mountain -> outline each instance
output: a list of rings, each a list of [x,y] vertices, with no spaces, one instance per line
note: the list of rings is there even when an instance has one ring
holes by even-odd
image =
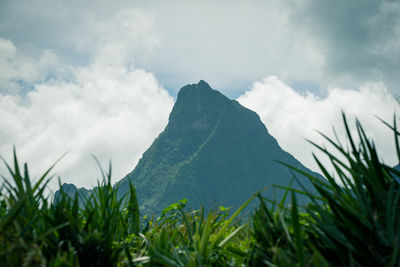
[[[85,200],[90,198],[91,193],[92,195],[93,190],[89,190],[82,187],[78,189],[75,185],[66,183],[62,184],[61,189],[72,199],[74,199],[76,192],[78,192],[78,196],[79,202],[81,207],[83,207]],[[62,200],[62,195],[60,191],[61,190],[57,190],[54,195],[53,203],[57,203]]]
[[[128,192],[130,180],[136,188],[141,214],[157,213],[169,205],[183,198],[188,198],[188,206],[196,209],[203,205],[208,208],[218,205],[237,206],[243,203],[256,192],[265,188],[263,195],[272,199],[280,200],[284,190],[272,188],[273,184],[288,186],[292,180],[293,174],[287,167],[276,161],[284,162],[307,172],[312,173],[292,156],[281,148],[275,138],[271,136],[257,114],[213,89],[204,80],[199,83],[185,86],[179,91],[176,102],[170,115],[168,125],[143,155],[134,170],[118,183],[120,198]],[[306,188],[312,188],[310,182],[300,175],[296,175]],[[298,189],[302,188],[294,181],[293,187]]]

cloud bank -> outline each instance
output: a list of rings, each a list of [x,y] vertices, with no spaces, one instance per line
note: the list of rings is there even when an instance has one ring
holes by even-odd
[[[340,0],[336,1],[322,0],[303,0],[299,1],[287,1],[287,5],[291,12],[289,20],[293,28],[303,32],[315,41],[316,47],[324,56],[323,67],[323,76],[321,80],[328,84],[334,83],[338,86],[344,85],[349,86],[350,84],[354,86],[364,81],[383,81],[390,91],[400,93],[400,76],[398,71],[400,67],[400,2],[389,0],[375,0],[353,1]]]
[[[23,50],[19,51],[10,40],[0,38],[0,66],[7,70],[0,75],[0,134],[0,155],[10,161],[12,157],[12,145],[16,146],[17,152],[22,161],[28,161],[32,173],[39,174],[43,172],[65,152],[69,153],[57,166],[57,174],[61,176],[63,182],[71,182],[79,186],[91,187],[95,185],[100,173],[91,154],[99,158],[100,162],[106,166],[108,160],[113,159],[113,178],[119,179],[132,170],[143,153],[166,125],[174,100],[159,83],[153,74],[134,66],[134,54],[143,51],[142,46],[150,47],[153,42],[149,20],[139,12],[125,10],[116,14],[111,23],[99,23],[99,32],[91,36],[93,53],[89,64],[82,66],[73,66],[61,62],[53,51],[45,51],[36,58],[32,57]],[[5,173],[3,165],[0,173]],[[57,181],[53,181],[53,190]]]
[[[42,82],[49,76],[51,76],[57,73],[61,74],[65,71],[60,63],[56,54],[49,50],[44,50],[34,57],[28,57],[22,53],[17,53],[17,49],[11,41],[0,37],[0,69],[2,70],[0,73],[0,92],[17,94],[30,89],[32,84]]]
[[[12,40],[19,47],[27,44],[42,49],[50,49],[60,56],[63,62],[86,65],[101,50],[118,51],[121,45],[126,52],[123,56],[120,51],[113,55],[129,57],[135,62],[135,66],[152,71],[171,93],[175,94],[182,85],[203,79],[213,84],[229,96],[239,96],[244,88],[267,74],[278,75],[292,82],[303,81],[317,84],[322,57],[320,51],[316,49],[313,39],[303,32],[291,28],[288,18],[291,9],[284,8],[280,0],[265,1],[257,0],[246,3],[240,0],[220,1],[185,1],[181,0],[161,1],[149,1],[143,0],[133,1],[117,0],[112,3],[103,0],[95,1],[69,1],[68,4],[45,0],[33,7],[26,1],[5,1],[0,8],[0,36]],[[137,17],[133,22],[132,17]]]
[[[24,97],[0,94],[0,119],[1,137],[0,154],[7,159],[11,159],[12,143],[16,146],[18,153],[22,159],[28,161],[34,174],[43,171],[53,163],[63,152],[69,152],[67,156],[57,165],[57,173],[61,175],[63,182],[72,182],[80,186],[93,186],[100,175],[90,154],[95,155],[105,165],[109,159],[113,160],[114,178],[120,178],[132,170],[141,155],[150,145],[154,139],[163,129],[167,122],[168,116],[173,104],[173,99],[158,83],[153,74],[140,69],[92,65],[75,71],[73,81],[50,81],[46,83],[35,85],[35,90],[30,92]]]
[[[321,145],[326,143],[316,130],[334,138],[332,126],[338,131],[339,140],[346,141],[341,114],[342,110],[347,116],[349,121],[352,125],[356,117],[360,120],[367,133],[375,142],[382,158],[387,164],[394,165],[398,163],[395,154],[393,133],[374,116],[381,118],[391,123],[395,112],[399,110],[399,104],[387,90],[383,83],[368,83],[352,90],[333,87],[328,89],[327,97],[321,98],[309,92],[299,93],[276,77],[271,76],[253,84],[251,89],[237,99],[241,104],[257,112],[269,131],[278,141],[283,148],[292,154],[307,166],[318,172],[318,168],[312,157],[311,151],[317,152],[305,139],[310,140]],[[321,156],[321,152],[316,154]]]
[[[203,79],[213,84],[229,96],[237,97],[256,80],[273,75],[278,76],[295,89],[306,88],[317,93],[332,84],[344,88],[356,88],[358,84],[368,81],[376,82],[383,81],[391,93],[400,92],[400,79],[398,73],[400,66],[400,1],[382,0],[348,1],[310,0],[285,1],[279,0],[254,0],[246,2],[241,0],[217,1],[208,0],[198,1],[171,0],[167,1],[127,0],[70,1],[66,3],[48,0],[43,0],[33,6],[26,0],[17,1],[3,0],[0,4],[0,36],[13,41],[16,46],[33,53],[51,49],[62,61],[75,65],[87,65],[100,50],[117,51],[122,46],[127,53],[112,53],[116,56],[130,57],[136,66],[153,72],[168,90],[173,94],[184,84]]]

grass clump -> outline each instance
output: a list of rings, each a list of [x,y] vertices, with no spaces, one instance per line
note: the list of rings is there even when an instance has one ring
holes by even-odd
[[[73,200],[60,187],[61,199],[55,204],[51,204],[49,198],[44,196],[44,190],[52,177],[47,177],[53,166],[40,177],[36,183],[32,185],[27,166],[25,163],[23,173],[20,170],[15,150],[13,170],[6,162],[12,181],[6,179],[1,192],[0,205],[0,261],[7,266],[43,266],[50,265],[59,266],[64,264],[68,266],[117,266],[125,250],[125,246],[119,246],[119,241],[132,234],[139,234],[139,211],[134,186],[130,187],[129,197],[117,200],[117,189],[111,185],[111,167],[108,173],[101,172],[104,180],[99,183],[93,194],[86,200],[83,208],[79,206],[78,193]]]
[[[246,224],[240,224],[236,221],[241,211],[251,202],[254,197],[252,197],[230,216],[227,209],[221,207],[217,210],[210,211],[206,214],[203,208],[196,211],[188,212],[183,209],[185,201],[170,206],[164,210],[157,222],[153,227],[152,231],[157,233],[153,239],[149,248],[148,258],[150,265],[175,266],[239,266],[245,262],[246,251],[242,250],[241,245],[246,239],[240,238],[240,234],[250,225]]]

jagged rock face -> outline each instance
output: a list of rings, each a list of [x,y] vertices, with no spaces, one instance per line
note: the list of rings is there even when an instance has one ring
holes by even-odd
[[[197,84],[187,85],[180,90],[175,105],[170,115],[168,125],[145,153],[134,170],[118,183],[120,198],[128,191],[129,180],[135,185],[141,210],[145,214],[156,213],[166,206],[183,198],[187,198],[189,207],[198,208],[202,205],[208,208],[218,205],[237,206],[243,203],[256,191],[266,189],[263,194],[272,199],[280,199],[283,190],[273,190],[272,185],[276,184],[288,186],[293,177],[292,173],[284,166],[276,161],[282,161],[309,172],[305,167],[292,156],[281,149],[277,142],[269,133],[257,114],[213,89],[205,81],[201,81]],[[298,176],[305,188],[312,188],[308,180]],[[295,181],[294,186],[299,188]]]

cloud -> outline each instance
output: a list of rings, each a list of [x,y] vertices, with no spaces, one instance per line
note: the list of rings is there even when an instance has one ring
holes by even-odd
[[[72,182],[77,185],[89,187],[95,184],[100,174],[90,154],[95,155],[105,166],[110,158],[113,162],[113,179],[120,179],[134,168],[142,154],[167,124],[168,116],[173,104],[173,99],[150,72],[134,67],[131,58],[118,57],[133,51],[123,46],[118,46],[118,52],[109,53],[115,39],[111,38],[110,42],[102,40],[99,50],[87,66],[68,66],[68,79],[63,76],[56,76],[45,79],[42,78],[51,72],[51,64],[43,64],[43,71],[36,65],[32,65],[33,59],[20,54],[11,41],[0,39],[0,64],[4,64],[9,73],[2,76],[4,88],[15,80],[23,80],[34,89],[21,94],[5,91],[0,92],[0,155],[11,162],[12,145],[16,146],[17,152],[21,160],[28,162],[32,173],[39,174],[44,171],[64,153],[68,152],[67,156],[58,164],[56,170],[64,182]],[[56,189],[54,180],[52,187]],[[4,166],[1,173],[5,173]]]
[[[187,84],[199,79],[204,79],[213,84],[229,95],[237,95],[252,82],[267,75],[278,75],[292,82],[303,81],[314,83],[318,80],[318,75],[323,58],[315,48],[313,40],[301,32],[292,30],[288,22],[288,9],[283,8],[281,1],[255,1],[245,4],[241,1],[204,1],[200,2],[172,1],[164,2],[160,1],[156,4],[143,4],[143,8],[150,8],[154,13],[154,20],[155,30],[160,39],[159,45],[153,52],[150,62],[144,66],[155,71],[154,73],[174,90],[178,89],[183,84]]]
[[[121,178],[133,169],[141,155],[145,151],[167,123],[168,115],[172,107],[173,100],[164,89],[160,87],[153,75],[140,69],[111,69],[95,66],[91,66],[77,70],[75,82],[54,81],[44,84],[35,85],[35,91],[30,92],[26,98],[28,105],[23,105],[20,97],[8,95],[0,95],[0,117],[1,139],[0,154],[6,158],[11,159],[12,144],[15,144],[20,157],[29,162],[34,174],[44,170],[49,166],[63,153],[69,151],[68,155],[59,164],[56,169],[61,176],[63,182],[72,182],[80,186],[86,186],[93,185],[99,177],[99,173],[89,154],[95,155],[105,164],[109,158],[113,160],[113,166],[114,178]]]
[[[324,55],[324,62],[323,69],[325,84],[351,84],[355,85],[366,80],[383,81],[392,92],[399,92],[400,78],[397,71],[400,67],[400,51],[399,47],[400,39],[400,1],[379,0],[349,1],[343,0],[337,1],[303,0],[298,2],[288,1],[287,6],[291,10],[290,23],[294,28],[307,34],[315,41],[317,49]]]
[[[0,73],[0,92],[12,93],[16,94],[24,90],[24,86],[44,81],[49,76],[56,75],[56,73],[60,74],[64,72],[64,66],[59,61],[57,56],[52,51],[46,50],[43,51],[34,57],[28,57],[23,53],[17,53],[17,49],[11,41],[0,37],[0,69],[2,70]]]
[[[70,43],[79,51],[90,55],[98,60],[104,61],[108,64],[119,64],[122,62],[134,62],[145,59],[158,44],[158,37],[154,32],[154,24],[153,15],[149,12],[140,9],[130,8],[125,8],[115,12],[111,18],[101,19],[95,15],[90,13],[81,18],[82,24],[71,37]]]
[[[4,19],[0,21],[0,35],[14,41],[19,47],[27,44],[44,49],[50,49],[60,56],[63,62],[85,65],[102,50],[107,50],[117,58],[130,57],[136,66],[152,71],[171,92],[175,93],[182,85],[205,79],[228,94],[238,96],[246,86],[266,75],[278,75],[291,82],[304,81],[315,84],[318,80],[322,56],[315,47],[314,40],[302,32],[292,29],[288,21],[289,9],[283,7],[280,0],[266,1],[257,0],[245,5],[242,1],[184,1],[180,0],[162,1],[91,1],[71,1],[66,4],[43,0],[41,4],[28,8],[28,2],[6,2],[0,12]]]
[[[316,130],[333,137],[332,127],[336,128],[340,140],[346,141],[341,115],[341,110],[347,115],[349,122],[353,122],[356,117],[360,120],[367,133],[375,142],[382,158],[386,163],[393,165],[398,162],[395,154],[393,133],[377,119],[373,116],[377,116],[389,122],[393,120],[394,111],[399,110],[399,104],[388,92],[383,83],[368,83],[361,86],[357,89],[352,90],[333,87],[328,89],[326,97],[320,98],[309,92],[302,94],[287,85],[276,77],[271,76],[253,84],[251,89],[237,99],[241,104],[257,112],[269,131],[278,141],[282,148],[291,153],[303,163],[317,172],[318,168],[311,155],[312,150],[316,151],[305,139],[310,140],[320,145],[326,143]]]
[[[17,1],[3,0],[0,9],[0,36],[13,41],[19,48],[46,50],[54,51],[62,61],[75,65],[86,65],[102,50],[107,50],[117,58],[128,57],[139,67],[152,71],[173,94],[183,85],[203,78],[230,96],[238,96],[256,80],[273,75],[280,77],[296,89],[307,87],[315,92],[332,84],[341,87],[354,87],[365,81],[384,82],[390,92],[399,93],[400,79],[398,73],[400,58],[400,1],[379,0],[349,1],[308,0],[290,1],[274,0],[270,1],[256,0],[244,4],[242,0],[220,1],[185,1],[181,0],[161,1],[129,0],[103,1],[70,1],[66,4],[55,1],[45,0],[33,6],[27,1]]]

